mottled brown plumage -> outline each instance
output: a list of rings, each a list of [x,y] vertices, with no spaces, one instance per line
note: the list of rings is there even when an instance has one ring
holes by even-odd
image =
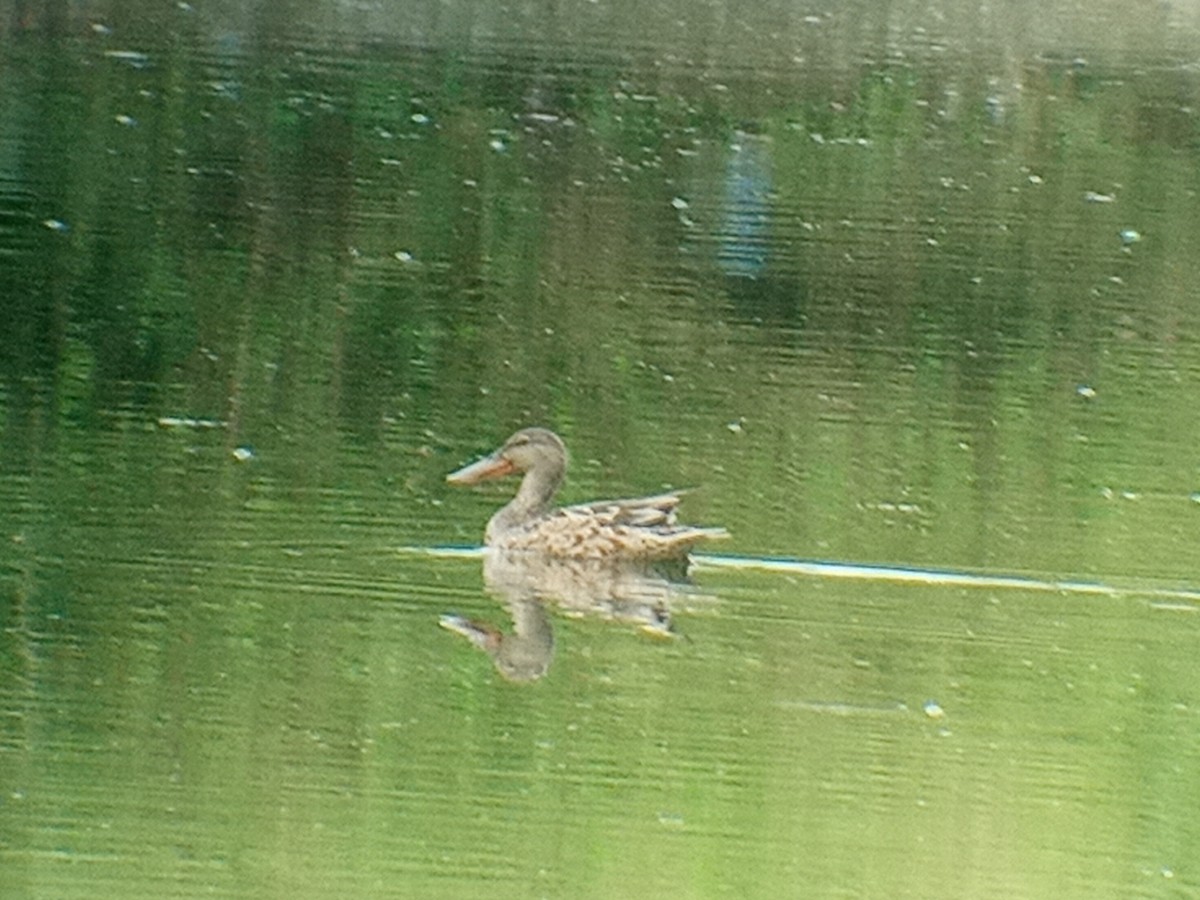
[[[496,452],[447,476],[452,484],[473,484],[483,480],[522,472],[524,477],[515,497],[490,519],[485,534],[485,546],[508,550],[526,550],[558,557],[585,558],[672,559],[686,556],[692,546],[702,540],[728,536],[722,528],[699,528],[676,523],[676,509],[682,496],[676,492],[647,497],[593,502],[555,509],[551,502],[564,478],[567,464],[566,448],[559,437],[545,428],[528,428],[516,433]]]

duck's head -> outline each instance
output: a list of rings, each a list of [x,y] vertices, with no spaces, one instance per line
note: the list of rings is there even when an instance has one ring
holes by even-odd
[[[536,427],[524,429],[515,433],[496,452],[447,475],[447,482],[458,485],[470,485],[484,480],[498,478],[517,473],[538,472],[548,480],[556,483],[561,480],[567,466],[567,451],[561,439],[550,430]]]

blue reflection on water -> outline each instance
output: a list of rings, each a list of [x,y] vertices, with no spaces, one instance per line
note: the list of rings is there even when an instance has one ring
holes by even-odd
[[[762,136],[739,130],[730,146],[730,156],[726,169],[724,203],[718,252],[718,262],[724,274],[735,277],[757,278],[765,268],[769,252],[769,204],[772,187],[772,171],[769,141]]]

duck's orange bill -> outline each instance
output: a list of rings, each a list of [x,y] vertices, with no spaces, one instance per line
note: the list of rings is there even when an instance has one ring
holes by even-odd
[[[484,480],[506,476],[513,473],[517,470],[511,461],[503,457],[489,456],[456,471],[446,476],[447,482],[454,484],[472,484]]]

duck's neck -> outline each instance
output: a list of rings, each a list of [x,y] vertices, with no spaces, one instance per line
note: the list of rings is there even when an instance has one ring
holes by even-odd
[[[566,466],[546,464],[531,469],[526,473],[514,498],[493,516],[487,528],[487,540],[500,533],[520,527],[550,511],[553,499],[564,478]]]

